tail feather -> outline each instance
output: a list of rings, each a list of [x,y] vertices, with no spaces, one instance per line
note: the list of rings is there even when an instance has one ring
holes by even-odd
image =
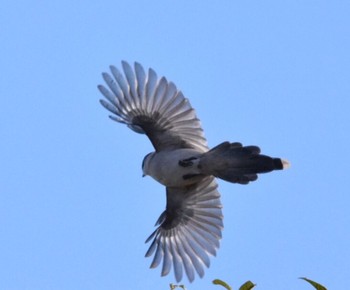
[[[247,184],[252,181],[254,181],[258,178],[257,174],[270,172],[274,170],[280,170],[289,167],[289,162],[278,158],[274,158],[260,154],[260,148],[256,146],[244,146],[240,143],[235,143],[223,142],[206,153],[202,156],[200,163],[203,173],[213,175],[221,179],[234,183]]]

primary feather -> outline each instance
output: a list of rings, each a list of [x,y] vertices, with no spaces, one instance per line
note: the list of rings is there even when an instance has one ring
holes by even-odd
[[[168,82],[165,77],[158,79],[156,74],[151,68],[146,75],[141,65],[135,62],[134,69],[127,63],[123,61],[122,65],[125,76],[115,67],[111,65],[112,78],[108,73],[103,73],[103,77],[108,87],[108,89],[102,85],[97,86],[101,93],[106,97],[107,101],[103,100],[100,101],[103,106],[113,114],[111,118],[116,121],[125,124],[137,133],[145,133],[150,139],[156,151],[167,149],[184,148],[192,148],[205,152],[208,148],[200,123],[193,109],[188,101],[172,82]]]

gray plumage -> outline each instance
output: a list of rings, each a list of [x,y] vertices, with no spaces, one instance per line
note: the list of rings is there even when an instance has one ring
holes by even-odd
[[[101,104],[113,114],[109,118],[124,124],[136,132],[148,135],[156,151],[146,155],[142,163],[143,174],[151,176],[166,187],[167,202],[165,211],[161,215],[156,224],[157,228],[145,242],[152,242],[145,256],[153,256],[152,269],[162,264],[162,276],[166,275],[174,268],[175,277],[178,282],[182,279],[184,271],[190,282],[193,282],[196,273],[202,278],[204,274],[204,268],[210,265],[209,256],[215,256],[222,234],[223,222],[222,207],[215,177],[234,183],[246,184],[257,179],[257,174],[285,168],[289,166],[288,162],[279,158],[273,158],[261,154],[258,146],[243,146],[239,143],[224,142],[210,150],[207,145],[200,122],[189,102],[172,82],[167,81],[166,77],[158,78],[154,70],[150,69],[146,73],[140,64],[135,63],[133,68],[124,60],[122,64],[124,75],[114,66],[110,67],[112,76],[106,73],[102,74],[108,88],[101,85],[97,86],[107,100],[100,100]]]

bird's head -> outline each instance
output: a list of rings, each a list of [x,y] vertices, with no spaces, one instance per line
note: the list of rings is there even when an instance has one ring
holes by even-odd
[[[144,158],[142,162],[142,168],[143,174],[142,176],[144,177],[148,175],[149,175],[150,165],[150,160],[152,159],[154,152],[150,152],[152,153],[148,153]]]

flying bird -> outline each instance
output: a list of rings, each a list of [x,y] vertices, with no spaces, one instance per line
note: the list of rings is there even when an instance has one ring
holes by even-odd
[[[143,176],[148,175],[166,187],[166,209],[160,216],[156,223],[157,228],[146,241],[151,243],[145,257],[154,256],[150,268],[162,265],[161,276],[167,275],[173,267],[176,281],[181,281],[184,272],[191,283],[194,279],[197,272],[200,277],[204,277],[204,269],[210,265],[209,256],[215,256],[222,236],[223,222],[222,207],[216,177],[232,183],[245,184],[256,180],[259,173],[264,173],[289,167],[288,161],[260,154],[260,149],[256,146],[245,146],[237,142],[224,142],[211,149],[207,145],[200,122],[188,99],[177,88],[175,84],[164,77],[159,78],[154,70],[150,68],[147,73],[140,64],[135,62],[133,66],[122,60],[122,71],[113,66],[110,67],[111,75],[107,73],[102,74],[107,87],[99,84],[98,88],[106,99],[100,100],[101,104],[113,114],[109,117],[115,121],[125,124],[135,132],[147,135],[155,150],[144,157],[142,164]]]

